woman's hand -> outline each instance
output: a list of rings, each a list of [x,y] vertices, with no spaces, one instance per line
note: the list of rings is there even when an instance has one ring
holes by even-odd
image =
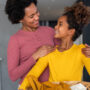
[[[54,47],[49,45],[44,45],[39,48],[38,49],[32,56],[35,60],[39,59],[39,58],[44,56],[48,54],[54,50]]]
[[[85,43],[85,48],[82,48],[82,52],[86,57],[90,58],[90,46],[86,44]]]

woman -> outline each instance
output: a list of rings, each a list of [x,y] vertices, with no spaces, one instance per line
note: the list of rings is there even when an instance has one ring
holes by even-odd
[[[5,6],[6,15],[7,13],[9,20],[13,23],[11,24],[16,24],[21,23],[22,25],[21,29],[18,32],[11,36],[8,45],[7,56],[8,62],[7,60],[8,66],[8,71],[10,78],[13,81],[17,81],[15,80],[21,79],[20,82],[21,83],[25,76],[28,72],[30,70],[40,57],[44,56],[51,52],[53,50],[54,42],[53,43],[54,35],[54,30],[51,28],[42,26],[39,26],[39,17],[40,15],[37,9],[37,0],[7,0],[6,7]],[[40,81],[44,81],[48,80],[48,73],[49,75],[48,67],[42,75],[41,74]]]
[[[60,17],[57,24],[55,28],[56,32],[54,37],[57,38],[61,40],[61,44],[56,46],[56,50],[55,50],[51,53],[46,56],[43,57],[39,59],[39,60],[29,73],[27,75],[19,88],[25,90],[26,87],[29,86],[28,80],[29,76],[29,75],[36,76],[34,77],[38,78],[45,68],[49,65],[50,72],[49,81],[52,82],[69,81],[81,81],[82,79],[83,69],[84,65],[86,67],[89,74],[90,74],[90,58],[87,58],[84,54],[83,56],[82,49],[86,46],[82,44],[78,45],[74,44],[73,41],[74,41],[80,36],[82,32],[82,28],[90,21],[90,8],[88,8],[81,2],[79,3],[73,5],[73,6],[66,8],[66,10],[64,14]]]

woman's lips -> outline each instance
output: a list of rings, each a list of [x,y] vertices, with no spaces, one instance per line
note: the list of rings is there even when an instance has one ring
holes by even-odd
[[[39,21],[33,23],[36,25],[40,24],[39,23]]]

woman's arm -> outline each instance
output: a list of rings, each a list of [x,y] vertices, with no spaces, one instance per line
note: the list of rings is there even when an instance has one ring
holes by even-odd
[[[90,46],[86,44],[85,43],[85,48],[82,48],[82,52],[86,57],[90,58]]]
[[[8,46],[7,53],[7,57],[8,71],[10,78],[12,81],[16,81],[17,80],[28,72],[31,68],[36,62],[32,56],[27,59],[26,61],[21,64],[20,63],[20,56],[19,58],[20,54],[20,50],[18,42],[16,39],[17,38],[12,36],[9,41]]]
[[[36,63],[36,59],[37,60],[41,57],[46,55],[51,52],[52,52],[53,48],[52,46],[48,45],[44,45],[40,47],[37,51],[32,54],[32,56],[28,57],[26,61],[21,64],[20,63],[20,49],[17,38],[14,36],[12,36],[9,41],[8,45],[7,56],[8,71],[8,72],[11,80],[14,81],[18,80],[18,79],[24,75],[30,70],[31,70],[32,66]]]

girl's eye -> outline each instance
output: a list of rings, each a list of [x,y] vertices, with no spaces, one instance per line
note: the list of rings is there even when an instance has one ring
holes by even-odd
[[[35,13],[38,14],[40,12],[38,11]]]
[[[60,23],[59,26],[62,26],[62,23]]]

